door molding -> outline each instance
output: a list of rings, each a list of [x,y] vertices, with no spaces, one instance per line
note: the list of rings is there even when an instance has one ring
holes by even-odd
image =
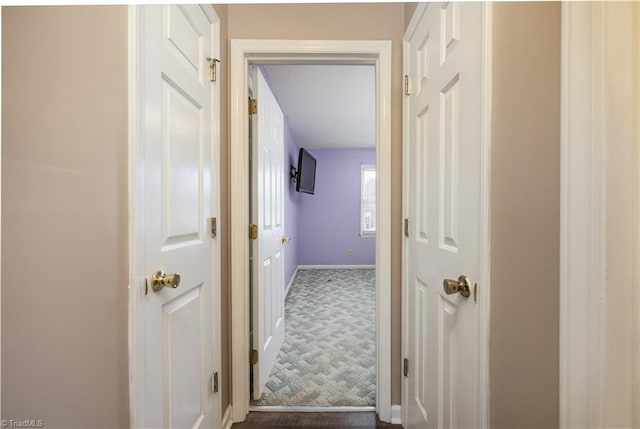
[[[640,87],[637,78],[640,67],[640,7],[632,3],[582,3],[562,2],[561,99],[561,174],[560,253],[560,427],[612,427],[609,406],[613,403],[626,406],[625,420],[612,425],[637,427],[640,423],[640,409],[636,406],[640,400],[640,277],[640,176],[635,169],[631,183],[610,172],[621,168],[613,154],[617,152],[638,165],[640,161],[640,126],[637,121],[640,110]],[[622,273],[610,266],[622,259],[616,252],[620,239],[610,235],[611,226],[606,219],[614,212],[632,212],[630,224],[615,225],[620,229],[629,231],[629,240],[633,242],[631,262],[622,267]],[[619,343],[616,352],[608,354],[610,333],[628,334],[632,334]],[[616,369],[626,372],[622,376],[629,384],[611,389],[610,380]],[[619,358],[631,360],[633,368],[614,364]],[[614,308],[610,302],[621,298],[630,304]],[[635,121],[627,119],[621,109],[631,106],[632,112],[628,112]],[[617,312],[615,321],[609,321],[608,310]],[[620,88],[630,98],[620,99]],[[616,276],[622,276],[626,282],[614,281]],[[630,61],[622,64],[620,58]]]
[[[233,415],[233,422],[243,421],[248,413],[250,400],[249,375],[249,243],[247,235],[249,220],[249,162],[247,112],[249,63],[274,64],[373,64],[376,68],[376,96],[377,104],[376,139],[376,163],[380,179],[377,183],[378,224],[376,254],[376,318],[377,376],[376,409],[381,420],[390,422],[391,414],[391,166],[391,41],[316,41],[294,40],[231,40],[230,51],[230,116],[231,120],[230,137],[230,163],[231,243],[231,345],[232,351],[231,372]]]
[[[480,341],[478,359],[479,374],[476,382],[479,416],[478,427],[490,427],[489,378],[490,293],[491,243],[490,239],[491,177],[491,163],[492,63],[492,3],[485,2],[482,6],[482,47],[482,106],[481,166],[480,225],[480,264],[479,279],[480,291],[478,301],[479,308],[478,327]],[[402,347],[403,357],[408,356],[409,349],[408,328],[408,263],[408,240],[403,236],[402,253]],[[406,113],[409,107],[408,98],[403,95],[403,220],[410,217],[408,210],[410,197],[408,190],[410,161],[409,156],[408,128],[410,124]],[[403,75],[409,75],[408,64],[408,56],[409,50],[408,41],[416,30],[420,20],[429,6],[429,3],[419,3],[403,37]],[[407,422],[408,379],[402,376],[402,421]]]
[[[145,278],[149,273],[144,272],[144,253],[143,178],[144,170],[142,149],[144,123],[143,108],[143,93],[144,65],[141,61],[143,50],[144,23],[142,10],[143,5],[130,5],[128,9],[128,190],[128,231],[129,271],[128,337],[129,405],[130,427],[144,427],[143,412],[146,400],[144,366],[147,359],[144,348],[144,314]],[[212,332],[213,338],[212,363],[214,371],[221,373],[221,280],[220,273],[221,247],[219,238],[211,240],[212,256]],[[220,217],[220,86],[211,85],[212,109],[212,136],[213,142],[212,159],[211,214],[218,219],[218,229]],[[200,5],[212,25],[212,49],[215,56],[219,57],[220,49],[220,21],[212,5]],[[222,420],[221,393],[213,395],[212,414],[215,428],[220,428]]]

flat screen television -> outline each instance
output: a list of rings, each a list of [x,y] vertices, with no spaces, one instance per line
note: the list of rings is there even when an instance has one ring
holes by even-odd
[[[314,194],[315,186],[316,160],[308,151],[303,148],[301,148],[299,152],[297,172],[296,183],[296,191],[310,194]]]

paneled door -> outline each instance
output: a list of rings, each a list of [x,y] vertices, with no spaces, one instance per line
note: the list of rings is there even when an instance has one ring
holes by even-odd
[[[141,60],[142,122],[141,146],[143,233],[143,264],[147,279],[147,294],[142,298],[143,324],[143,357],[140,370],[144,372],[144,398],[141,426],[152,428],[213,428],[213,312],[213,274],[214,257],[210,223],[215,195],[212,190],[219,175],[212,167],[216,149],[214,141],[214,115],[218,115],[218,106],[213,106],[213,85],[208,58],[214,57],[214,39],[219,37],[213,23],[214,13],[211,6],[187,5],[142,6],[137,11],[142,15],[137,24],[142,26]]]
[[[256,67],[253,74],[253,95],[257,102],[257,112],[252,118],[252,223],[257,226],[257,240],[254,240],[252,264],[253,312],[253,350],[259,355],[253,367],[253,396],[256,400],[260,398],[284,340],[284,255],[283,251],[284,217],[284,119],[283,113],[260,69]]]
[[[410,83],[408,105],[408,146],[405,161],[408,168],[406,198],[408,223],[405,227],[407,258],[407,350],[409,363],[404,402],[408,408],[403,422],[404,428],[473,428],[478,426],[478,365],[479,339],[478,306],[473,296],[480,269],[480,203],[481,165],[482,3],[428,3],[415,31],[409,36],[406,66]]]

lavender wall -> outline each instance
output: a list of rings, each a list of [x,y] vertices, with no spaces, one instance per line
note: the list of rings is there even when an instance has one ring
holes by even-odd
[[[285,160],[284,158],[285,169],[284,173],[285,177],[285,196],[284,200],[285,206],[285,235],[290,236],[292,240],[284,247],[285,281],[285,288],[287,287],[298,265],[298,251],[300,238],[298,234],[298,219],[299,213],[298,206],[300,202],[300,194],[295,191],[295,185],[289,178],[290,165],[297,165],[297,160],[299,149],[295,141],[287,120],[285,117],[284,128]]]
[[[298,217],[298,265],[375,265],[375,237],[360,237],[360,168],[362,164],[375,164],[375,149],[352,149],[330,150],[309,150],[317,159],[315,195],[299,194]],[[348,255],[348,249],[352,249],[352,256]]]
[[[290,165],[297,166],[299,147],[296,143],[285,113],[284,129],[285,159],[283,175],[285,179],[285,235],[290,236],[292,240],[284,246],[285,289],[299,265],[375,265],[375,237],[360,237],[360,165],[365,164],[375,164],[375,149],[331,150],[309,150],[317,159],[316,183],[315,194],[311,195],[295,192],[295,184],[289,178]],[[270,87],[268,75],[261,66],[262,71]],[[349,249],[353,250],[352,255],[348,255]]]

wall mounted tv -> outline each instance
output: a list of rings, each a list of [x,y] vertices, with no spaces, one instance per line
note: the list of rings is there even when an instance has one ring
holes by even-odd
[[[299,152],[298,163],[296,175],[296,191],[310,194],[314,194],[315,186],[316,160],[308,151],[303,148],[301,148]]]

